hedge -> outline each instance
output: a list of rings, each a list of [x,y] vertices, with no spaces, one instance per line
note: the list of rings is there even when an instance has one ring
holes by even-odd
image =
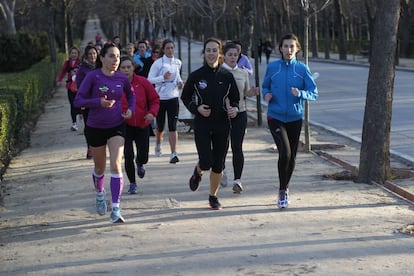
[[[25,70],[44,59],[49,53],[49,46],[47,32],[33,32],[29,33],[23,32],[19,32],[15,34],[0,34],[0,47],[1,51],[0,60],[0,72],[17,72]]]
[[[58,70],[63,62],[63,54],[59,54],[56,64],[51,63],[48,57],[37,63],[27,70],[22,72],[16,73],[0,74],[0,170],[0,178],[12,157],[29,144],[28,143],[30,134],[31,126],[36,123],[38,117],[43,111],[44,105],[52,94],[54,90],[55,80]],[[25,144],[21,143],[25,140]]]

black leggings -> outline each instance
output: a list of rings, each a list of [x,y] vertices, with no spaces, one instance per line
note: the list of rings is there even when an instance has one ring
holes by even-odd
[[[148,162],[149,148],[149,127],[142,128],[126,125],[126,130],[124,148],[124,155],[125,169],[128,179],[132,183],[136,183],[135,171],[135,167],[134,160],[137,165],[143,165]],[[134,151],[134,143],[135,141],[136,153],[136,158]]]
[[[244,156],[242,146],[246,130],[247,124],[247,112],[245,111],[237,114],[236,118],[231,119],[231,134],[230,134],[232,154],[232,160],[234,176],[234,180],[241,179],[243,169],[244,165]]]
[[[268,119],[268,125],[273,138],[276,145],[278,149],[279,154],[278,167],[278,171],[280,184],[279,189],[284,190],[288,189],[290,180],[295,166],[295,162],[298,146],[302,125],[302,120],[285,123],[275,119]]]
[[[160,106],[158,114],[156,118],[157,126],[159,132],[163,132],[164,130],[166,113],[167,113],[168,119],[168,130],[171,131],[176,131],[178,118],[179,110],[179,98],[171,98],[173,99],[165,100],[161,100],[160,102]]]
[[[88,117],[89,111],[89,109],[87,108],[81,108],[80,111],[81,115],[82,114],[84,122],[85,127],[84,128],[84,133],[83,131],[86,141],[87,145],[89,148],[88,140],[87,142],[86,135],[86,125]]]
[[[215,173],[220,173],[223,171],[225,158],[227,153],[229,141],[230,123],[228,119],[218,118],[217,120],[209,118],[202,118],[201,115],[196,115],[194,121],[194,134],[195,142],[199,158],[199,168],[204,171],[211,169]]]
[[[76,108],[74,105],[74,101],[76,94],[68,89],[67,92],[68,99],[70,104],[70,112],[72,120],[72,123],[76,123],[77,120],[76,119],[77,114],[79,114],[81,113],[79,108]]]

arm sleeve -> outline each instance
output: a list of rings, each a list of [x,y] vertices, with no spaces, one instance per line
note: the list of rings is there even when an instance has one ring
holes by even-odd
[[[181,99],[184,104],[189,111],[193,114],[197,114],[197,108],[198,106],[193,96],[195,87],[194,88],[195,83],[192,75],[191,73],[185,84],[181,95]]]
[[[243,95],[246,97],[250,97],[255,96],[253,92],[251,92],[251,89],[248,75],[246,73],[244,88]]]
[[[240,95],[237,85],[234,78],[232,74],[229,74],[230,82],[230,92],[228,97],[230,101],[230,105],[233,107],[239,107]]]
[[[308,66],[304,65],[305,69],[304,84],[304,88],[302,91],[300,88],[299,92],[300,92],[298,96],[299,97],[305,100],[316,100],[318,97],[318,92],[316,84],[313,78],[309,68]]]
[[[262,97],[264,98],[265,95],[269,93],[271,93],[271,84],[270,73],[270,69],[268,65],[267,67],[264,79],[262,85]]]
[[[64,77],[67,73],[68,60],[67,59],[64,63],[58,76],[57,79],[58,82],[62,81]]]
[[[88,74],[84,79],[79,87],[75,97],[74,104],[78,108],[82,107],[91,108],[96,107],[100,107],[101,105],[101,99],[98,97],[94,98],[90,95],[92,95],[92,89],[94,78],[94,74]]]
[[[155,118],[158,114],[160,103],[160,98],[158,94],[153,86],[149,81],[145,80],[143,83],[147,100],[148,105],[149,104],[148,108],[148,112],[152,114]]]
[[[81,84],[86,75],[86,73],[84,69],[80,68],[77,73],[76,76],[76,81],[77,87],[80,87]]]
[[[130,109],[133,113],[135,110],[136,102],[135,95],[131,88],[131,85],[128,79],[129,78],[125,78],[124,85],[124,91],[128,104],[128,109]]]
[[[159,75],[161,71],[162,67],[161,69],[162,63],[161,65],[158,58],[152,65],[149,71],[147,80],[148,79],[150,83],[155,84],[161,83],[164,81],[164,77],[163,75]]]

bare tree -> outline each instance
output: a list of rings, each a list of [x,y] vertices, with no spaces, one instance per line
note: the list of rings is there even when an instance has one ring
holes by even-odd
[[[412,16],[414,12],[414,1],[410,0],[405,0],[407,1],[401,1],[402,3],[402,10],[400,24],[399,26],[400,32],[401,41],[400,46],[400,51],[401,57],[409,57],[410,47],[410,39],[412,31],[412,27],[414,22],[413,16]]]
[[[2,15],[6,22],[6,32],[9,33],[15,34],[16,33],[16,29],[15,25],[14,16],[16,0],[0,0],[0,11]]]
[[[54,27],[55,29],[55,27],[53,15],[53,9],[52,5],[51,0],[46,0],[44,1],[46,13],[48,20],[48,31],[49,45],[49,49],[51,60],[54,64],[57,60],[56,53],[55,32]]]
[[[398,25],[401,7],[400,0],[377,0],[378,7],[374,21],[372,37],[372,54],[367,87],[367,91],[360,157],[358,182],[369,183],[373,181],[382,183],[391,177],[390,160],[390,134],[394,80],[395,74],[395,63]]]
[[[243,19],[242,30],[242,39],[244,47],[242,49],[245,55],[249,51],[254,51],[257,49],[252,49],[252,44],[255,45],[253,42],[253,38],[254,16],[254,8],[253,6],[254,2],[250,0],[243,0],[241,4],[242,10],[241,8],[242,12],[241,15],[244,20]]]
[[[218,36],[218,25],[217,27],[218,22],[224,15],[226,11],[227,4],[227,0],[218,1],[210,0],[192,0],[193,4],[192,8],[196,15],[209,20],[209,25],[208,23],[209,28],[207,28],[203,31],[209,36]],[[214,27],[213,28],[211,33],[210,26]]]
[[[345,40],[345,32],[344,27],[345,29],[344,17],[342,5],[342,0],[335,0],[333,1],[334,5],[335,17],[336,25],[335,23],[338,40],[337,42],[339,51],[339,59],[342,60],[346,60],[347,58],[347,54]]]

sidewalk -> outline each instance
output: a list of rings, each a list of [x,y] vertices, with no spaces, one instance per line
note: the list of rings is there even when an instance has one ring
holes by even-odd
[[[188,181],[197,159],[192,133],[180,132],[178,150],[181,162],[170,165],[168,153],[159,158],[154,156],[154,140],[151,140],[150,157],[145,178],[139,180],[139,194],[129,195],[125,184],[121,206],[126,224],[110,224],[108,215],[100,216],[95,213],[95,201],[91,178],[93,162],[85,159],[86,147],[82,132],[70,132],[70,117],[65,88],[59,87],[40,118],[31,139],[31,146],[14,159],[4,177],[4,206],[0,211],[0,275],[72,275],[95,274],[138,275],[291,275],[307,274],[316,275],[414,275],[412,260],[414,244],[413,236],[402,233],[414,220],[413,205],[377,186],[323,177],[340,172],[344,169],[310,153],[299,152],[295,171],[291,183],[291,202],[288,209],[281,211],[276,208],[277,153],[272,150],[273,144],[270,133],[263,127],[248,127],[244,145],[245,167],[242,179],[246,190],[240,195],[232,194],[231,185],[220,190],[219,197],[224,209],[217,211],[208,210],[208,171],[203,177],[200,190],[194,193],[189,190]],[[321,129],[312,128],[313,144],[351,163],[358,161],[359,149],[344,138]],[[231,150],[227,159],[228,177],[232,179]],[[164,141],[164,153],[169,145]],[[397,162],[392,163],[396,166],[403,166]]]

